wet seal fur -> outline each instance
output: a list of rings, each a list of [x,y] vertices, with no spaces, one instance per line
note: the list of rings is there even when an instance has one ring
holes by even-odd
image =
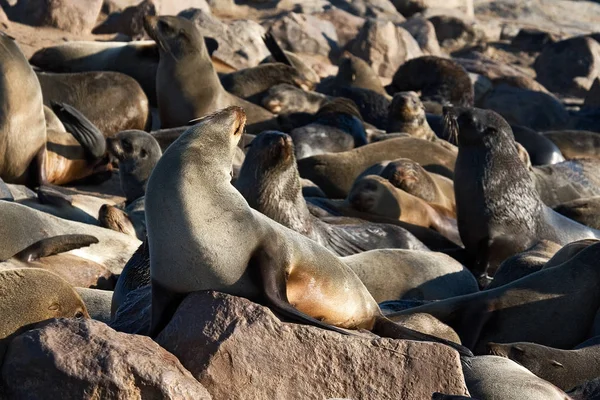
[[[311,240],[279,224],[249,207],[243,197],[230,183],[233,155],[244,130],[245,116],[240,107],[230,107],[205,118],[185,132],[163,155],[150,177],[146,198],[146,213],[150,253],[152,296],[152,320],[150,333],[153,337],[161,332],[186,294],[201,290],[215,290],[252,299],[264,299],[271,308],[295,320],[347,334],[342,328],[354,329],[365,328],[383,336],[442,342],[464,354],[471,353],[454,343],[416,332],[393,323],[383,316],[376,302],[356,275],[331,252]]]

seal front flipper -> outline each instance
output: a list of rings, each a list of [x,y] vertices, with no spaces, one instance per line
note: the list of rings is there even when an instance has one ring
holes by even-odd
[[[89,246],[100,241],[94,236],[81,234],[70,234],[68,235],[62,235],[43,239],[36,242],[13,256],[12,257],[24,262],[30,262],[42,258],[80,248]]]
[[[325,323],[309,316],[295,309],[288,301],[286,293],[286,269],[274,267],[278,261],[270,255],[268,250],[263,248],[258,250],[252,258],[249,267],[258,273],[258,277],[261,281],[261,286],[264,291],[264,295],[270,306],[283,315],[296,321],[302,322],[325,329],[337,332],[346,335],[353,335],[352,332]]]
[[[466,347],[450,341],[410,329],[402,326],[383,316],[376,316],[372,332],[380,336],[388,338],[397,339],[431,342],[436,342],[444,344],[458,351],[461,356],[472,357],[473,353]]]
[[[263,38],[263,40],[267,48],[270,52],[276,62],[280,62],[289,66],[293,66],[290,60],[285,53],[281,48],[272,33],[272,27],[267,32]]]
[[[51,105],[54,112],[61,121],[67,130],[80,144],[84,149],[90,160],[96,160],[102,157],[106,151],[106,141],[103,135],[94,124],[79,111],[68,104],[56,102],[52,102]]]

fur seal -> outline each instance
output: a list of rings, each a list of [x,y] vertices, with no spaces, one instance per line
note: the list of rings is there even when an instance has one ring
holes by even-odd
[[[310,214],[304,198],[294,155],[294,147],[290,136],[279,132],[267,131],[258,135],[253,141],[235,185],[251,207],[285,226],[310,238],[340,256],[345,256],[377,248],[398,248],[420,250],[427,250],[427,247],[406,230],[398,226],[370,223],[363,224],[331,225]]]
[[[388,88],[390,94],[405,91],[420,91],[422,100],[448,105],[470,107],[474,106],[474,89],[467,71],[454,60],[433,56],[422,56],[407,61],[398,68]]]
[[[36,187],[48,183],[45,166],[47,157],[46,144],[46,129],[42,95],[39,83],[30,65],[13,38],[0,31],[0,41],[2,45],[0,49],[0,101],[3,105],[0,115],[0,167],[0,178],[9,183],[25,184],[30,187]]]
[[[563,130],[561,131],[552,131],[542,132],[543,135],[554,143],[560,150],[566,159],[570,159],[586,157],[600,158],[600,134],[596,132],[577,130]]]
[[[503,344],[490,342],[487,346],[489,354],[508,358],[518,363],[539,377],[566,391],[600,376],[600,345],[594,345],[573,350],[564,350],[525,342]]]
[[[387,133],[407,133],[411,136],[437,143],[449,150],[457,152],[457,147],[443,139],[438,138],[427,122],[425,109],[416,92],[408,91],[410,92],[399,92],[395,94],[389,107]]]
[[[335,255],[315,242],[277,223],[249,207],[243,196],[229,183],[233,155],[244,129],[245,119],[244,111],[238,107],[230,107],[205,118],[185,132],[163,155],[154,170],[148,183],[146,199],[146,213],[150,254],[152,297],[152,320],[150,334],[155,337],[164,327],[186,293],[209,289],[254,299],[264,298],[270,306],[284,315],[300,321],[342,333],[349,333],[341,328],[365,328],[383,336],[442,342],[464,354],[470,354],[457,344],[413,331],[393,323],[384,317],[375,301],[356,275]],[[196,207],[200,199],[202,206]]]
[[[344,98],[338,98],[324,104],[317,113],[314,121],[307,125],[291,130],[290,135],[294,144],[295,158],[300,159],[319,154],[347,151],[367,144],[367,136],[360,113],[352,101]]]
[[[127,262],[118,278],[113,294],[111,304],[111,316],[113,317],[126,298],[129,293],[137,289],[151,284],[150,271],[150,257],[148,243],[146,238]]]
[[[517,399],[540,400],[570,400],[566,394],[553,385],[537,377],[524,367],[512,361],[502,357],[488,355],[462,359],[463,369],[466,384],[470,394],[476,399]]]
[[[562,349],[570,349],[588,338],[600,305],[600,294],[597,290],[597,286],[600,281],[600,272],[596,266],[600,251],[600,244],[596,243],[586,247],[568,260],[557,266],[539,271],[500,287],[427,304],[397,313],[401,315],[416,313],[428,313],[455,329],[464,345],[474,350],[476,354],[486,354],[486,343],[531,342]],[[393,320],[396,313],[387,315]]]
[[[558,163],[564,161],[564,157],[559,148],[550,140],[542,134],[526,127],[515,125],[511,125],[515,139],[519,143],[526,149],[531,160],[532,166],[545,165]]]
[[[431,171],[435,169],[436,173],[452,178],[456,157],[454,153],[436,144],[421,139],[410,137],[401,137],[373,143],[345,152],[313,156],[298,160],[298,168],[302,177],[310,180],[316,184],[331,198],[345,198],[349,192],[355,180],[365,169],[378,162],[403,158],[411,159]]]
[[[337,75],[333,80],[333,84],[343,87],[347,86],[367,89],[385,96],[389,96],[388,95],[380,79],[368,63],[360,58],[355,56],[348,52],[346,52],[340,63]]]
[[[154,167],[162,155],[162,151],[156,139],[149,133],[137,130],[128,130],[119,133],[112,138],[107,139],[107,152],[118,161],[120,183],[121,189],[125,195],[128,204],[145,195],[147,182]]]
[[[123,208],[108,204],[103,205],[100,209],[98,219],[100,226],[138,238],[140,240],[145,240],[147,234],[145,218],[145,197],[143,196],[131,202]]]
[[[151,123],[151,116],[149,108],[148,98],[136,80],[125,74],[114,72],[56,73],[36,72],[42,91],[44,103],[47,107],[56,102],[65,103],[74,107],[85,115],[107,138],[121,131],[131,129],[149,130]]]
[[[34,268],[24,268],[0,271],[0,286],[2,290],[0,296],[0,313],[1,317],[0,330],[0,339],[4,339],[19,332],[20,329],[32,324],[53,318],[65,317],[70,318],[90,318],[87,310],[81,298],[71,285],[54,273],[45,270]]]
[[[262,106],[274,114],[304,113],[316,113],[322,105],[329,101],[330,97],[320,93],[309,91],[305,91],[293,85],[287,84],[280,84],[270,88],[262,100]]]
[[[484,287],[489,278],[487,272],[490,266],[495,267],[508,257],[524,250],[543,239],[562,245],[585,238],[600,238],[600,233],[556,213],[542,202],[529,173],[519,158],[510,126],[501,116],[492,111],[473,108],[459,108],[445,107],[444,116],[448,130],[458,136],[459,150],[456,162],[454,182],[459,232],[467,252],[471,258],[471,269]]]
[[[357,180],[354,184],[347,198],[347,202],[355,209],[359,211],[402,221],[411,224],[433,229],[457,244],[461,243],[454,214],[445,208],[430,204],[419,198],[394,187],[388,180],[376,175],[368,175]]]
[[[371,90],[355,87],[334,87],[333,91],[326,93],[335,97],[343,97],[351,100],[357,105],[362,117],[364,121],[382,130],[386,130],[388,112],[390,104],[389,96],[385,96]]]
[[[454,188],[452,180],[440,175],[433,173],[427,171],[417,163],[407,158],[401,158],[388,163],[378,175],[386,179],[395,187],[412,195],[420,198],[429,203],[444,207],[455,215],[456,207],[454,195]]]
[[[593,197],[583,198],[560,204],[553,208],[556,212],[591,228],[600,230],[600,196],[595,196]]]
[[[249,125],[273,120],[273,115],[263,108],[229,94],[222,86],[208,53],[204,38],[195,23],[180,17],[164,16],[160,17],[146,16],[144,20],[144,25],[147,32],[158,44],[160,57],[156,78],[157,96],[161,123],[161,127],[166,128],[186,125],[192,120],[206,115],[217,110],[228,106],[235,105],[243,107],[248,114],[248,121]],[[200,82],[195,79],[199,72],[204,77]],[[263,129],[262,125],[257,129]]]

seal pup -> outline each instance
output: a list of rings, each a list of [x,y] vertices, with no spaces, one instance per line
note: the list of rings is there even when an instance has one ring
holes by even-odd
[[[518,363],[539,377],[566,391],[600,376],[600,344],[593,345],[572,350],[564,350],[526,342],[519,342],[515,343],[489,343],[487,347],[490,354],[510,359]]]
[[[475,354],[485,354],[487,343],[531,342],[557,348],[567,349],[572,348],[588,338],[600,306],[600,294],[597,290],[597,286],[600,281],[600,272],[597,268],[597,260],[600,255],[600,243],[595,243],[582,249],[574,256],[559,265],[543,269],[500,287],[427,304],[388,315],[393,320],[396,314],[403,315],[418,313],[428,313],[455,329],[464,345],[474,350]]]
[[[357,210],[363,212],[377,215],[392,219],[397,219],[404,222],[433,229],[454,242],[459,244],[461,243],[454,213],[443,207],[428,203],[419,198],[394,187],[388,180],[376,175],[368,175],[357,180],[354,184],[347,197],[347,203]]]
[[[13,38],[0,31],[0,101],[3,105],[0,115],[0,167],[0,178],[9,183],[24,184],[32,188],[48,183],[45,167],[47,157],[46,144],[46,129],[42,95],[40,85],[30,65]]]
[[[350,100],[342,98],[336,98],[322,106],[317,113],[314,121],[307,125],[294,129],[290,133],[294,146],[295,158],[300,159],[319,154],[347,151],[367,144],[366,132],[359,112],[355,104]]]
[[[389,133],[407,133],[411,136],[434,142],[452,151],[457,152],[457,147],[443,139],[438,138],[427,122],[425,112],[425,108],[418,96],[414,91],[395,93],[389,108],[388,119],[388,124],[386,130]]]
[[[253,140],[235,185],[251,207],[283,225],[310,238],[340,256],[345,256],[377,248],[398,248],[420,250],[427,250],[427,247],[406,230],[396,226],[372,223],[337,225],[331,225],[310,214],[302,193],[302,188],[294,154],[294,146],[290,136],[280,132],[268,131],[260,134]]]
[[[467,71],[459,64],[453,60],[434,56],[422,56],[407,61],[400,66],[394,75],[391,83],[388,87],[388,92],[393,95],[397,92],[408,91],[421,91],[421,100],[447,105],[470,107],[474,106],[474,89]]]
[[[252,299],[264,298],[270,306],[284,315],[303,322],[344,333],[349,333],[341,328],[367,328],[380,335],[442,342],[465,354],[471,353],[456,344],[407,329],[391,322],[383,316],[376,302],[355,274],[332,253],[315,242],[281,225],[249,207],[243,197],[230,183],[233,154],[244,129],[246,115],[240,107],[230,107],[204,118],[187,131],[165,152],[155,168],[148,183],[146,199],[146,213],[150,254],[152,297],[152,320],[150,334],[155,337],[166,325],[185,294],[201,290],[215,290]]]
[[[484,287],[489,281],[488,268],[497,266],[506,258],[524,250],[543,239],[562,245],[585,238],[600,238],[600,233],[556,213],[542,202],[528,171],[519,158],[510,126],[501,116],[492,111],[473,108],[460,108],[444,107],[444,116],[448,131],[458,135],[459,152],[456,162],[454,183],[458,226],[461,238],[472,261],[470,267]]]
[[[360,58],[355,56],[348,52],[345,52],[344,56],[340,62],[338,72],[336,76],[333,80],[333,84],[341,87],[348,86],[371,90],[384,96],[389,96],[382,84],[380,79],[368,63]]]
[[[133,78],[122,73],[112,72],[54,73],[35,71],[41,86],[44,104],[50,106],[56,102],[69,104],[85,115],[107,138],[123,130],[134,129],[144,130],[151,128],[151,117],[148,99],[138,82]]]
[[[314,113],[318,112],[319,108],[332,98],[331,97],[320,93],[309,91],[305,91],[293,85],[287,84],[280,84],[270,88],[262,100],[262,106],[269,111],[275,114],[306,113]]]
[[[401,158],[409,158],[431,171],[452,178],[456,154],[434,143],[413,137],[401,137],[369,144],[346,152],[317,155],[298,160],[298,167],[301,177],[308,179],[316,184],[331,198],[346,198],[356,178],[367,168],[379,162]]]
[[[274,116],[265,109],[230,94],[222,86],[208,53],[204,39],[198,27],[192,22],[181,17],[164,16],[160,17],[146,16],[144,20],[144,26],[148,34],[158,44],[160,56],[156,78],[158,105],[162,128],[176,127],[186,125],[192,120],[206,115],[217,110],[228,106],[235,105],[243,107],[247,112],[249,125],[273,120]],[[200,82],[196,77],[200,70],[203,78]]]
[[[540,400],[569,400],[568,396],[562,391],[550,383],[539,378],[524,367],[512,361],[502,357],[487,355],[461,360],[466,384],[470,394],[477,399],[517,399]]]
[[[54,273],[42,269],[32,268],[22,268],[0,271],[0,286],[2,290],[0,294],[0,339],[4,339],[16,333],[21,329],[29,325],[49,319],[62,317],[71,318],[90,318],[83,301],[71,285]]]

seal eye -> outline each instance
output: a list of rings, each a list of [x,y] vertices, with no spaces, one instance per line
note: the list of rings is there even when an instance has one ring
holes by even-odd
[[[140,153],[140,157],[144,159],[147,158],[147,154],[146,150],[142,149]]]
[[[123,140],[122,142],[122,146],[124,151],[129,153],[132,152],[133,148],[129,140]]]
[[[83,312],[81,311],[77,311],[74,316],[77,319],[82,319],[84,316]]]
[[[485,134],[489,135],[493,135],[497,133],[499,131],[496,128],[492,127],[486,127],[484,131]]]

